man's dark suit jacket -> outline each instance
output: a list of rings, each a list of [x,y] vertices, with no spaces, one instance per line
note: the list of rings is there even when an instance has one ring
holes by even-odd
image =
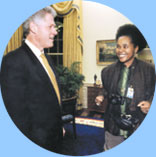
[[[1,69],[1,88],[3,100],[7,110],[12,119],[17,126],[27,137],[40,146],[52,151],[57,151],[57,145],[62,137],[62,128],[61,115],[61,111],[55,91],[48,76],[43,67],[39,61],[28,46],[24,42],[21,47],[11,52],[4,57],[3,57]],[[52,69],[53,66],[49,59],[48,60]]]

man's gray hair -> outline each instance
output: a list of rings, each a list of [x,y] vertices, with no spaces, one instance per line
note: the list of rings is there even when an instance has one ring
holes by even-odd
[[[23,33],[24,39],[29,33],[29,26],[31,21],[36,22],[44,18],[46,14],[47,13],[51,14],[54,18],[58,15],[57,14],[56,12],[52,7],[48,6],[40,10],[28,18],[23,24]]]

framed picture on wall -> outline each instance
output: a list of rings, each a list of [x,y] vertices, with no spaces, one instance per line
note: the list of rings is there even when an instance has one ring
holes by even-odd
[[[116,60],[117,62],[117,57],[115,51],[116,45],[116,41],[114,40],[100,40],[96,41],[96,56],[97,64],[100,65],[106,65],[114,63]]]

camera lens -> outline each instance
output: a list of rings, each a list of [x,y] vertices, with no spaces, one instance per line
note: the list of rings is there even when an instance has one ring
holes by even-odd
[[[123,98],[119,95],[112,94],[110,97],[110,103],[113,105],[121,105],[122,99]]]

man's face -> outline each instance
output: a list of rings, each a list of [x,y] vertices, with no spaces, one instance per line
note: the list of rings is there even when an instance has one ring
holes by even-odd
[[[138,50],[138,46],[134,47],[134,44],[132,42],[130,37],[126,36],[122,36],[118,38],[117,42],[116,53],[121,63],[122,61],[128,68],[131,65],[135,57],[135,53],[136,54]]]
[[[39,48],[41,49],[48,48],[53,46],[54,38],[57,34],[57,32],[55,28],[55,24],[53,16],[50,14],[48,13],[46,14],[44,19],[39,21],[36,25],[37,27],[36,36],[37,42],[38,40]]]

